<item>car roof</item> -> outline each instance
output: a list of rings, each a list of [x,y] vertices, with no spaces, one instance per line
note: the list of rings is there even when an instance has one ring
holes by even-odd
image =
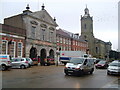
[[[72,57],[70,58],[75,58],[86,59],[92,59],[94,58],[84,57]]]
[[[115,62],[120,63],[120,61],[118,60],[113,61],[111,62]]]
[[[19,58],[11,58],[14,59],[27,59],[25,58],[17,57]]]

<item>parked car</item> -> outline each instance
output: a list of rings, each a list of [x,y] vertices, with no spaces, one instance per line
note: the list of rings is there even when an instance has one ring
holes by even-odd
[[[120,75],[120,61],[112,61],[109,65],[109,67],[107,69],[107,74],[109,75],[113,74],[116,75]]]
[[[54,58],[48,56],[47,58],[47,62],[48,61],[50,65],[55,65],[55,61]]]
[[[108,66],[108,62],[104,60],[105,61],[101,60],[103,61],[100,61],[96,64],[95,65],[96,68],[107,68]]]
[[[29,64],[28,68],[29,67],[33,66],[33,62],[31,58],[26,58],[28,61],[28,66]]]
[[[14,68],[18,68],[25,69],[30,66],[29,65],[29,64],[27,59],[25,58],[13,58],[11,64],[13,69]]]
[[[10,57],[11,56],[7,55],[0,54],[0,70],[4,71],[10,69],[11,68],[11,64]]]
[[[91,58],[77,57],[73,57],[75,58],[71,58],[70,60],[66,65],[64,69],[64,73],[67,75],[72,74],[77,75],[80,76],[78,75],[83,75],[84,73],[88,73],[92,74],[94,70],[94,60]]]
[[[94,60],[95,65],[96,64],[100,61],[103,61],[103,59],[98,59],[98,58]]]
[[[38,58],[32,58],[33,64],[34,65],[38,65]]]

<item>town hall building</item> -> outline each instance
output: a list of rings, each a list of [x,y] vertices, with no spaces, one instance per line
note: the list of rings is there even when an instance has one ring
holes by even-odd
[[[23,11],[23,13],[7,18],[4,19],[4,24],[12,26],[26,30],[25,41],[25,57],[36,58],[40,58],[42,63],[44,63],[45,58],[48,56],[52,58],[55,58],[56,52],[56,27],[58,26],[55,21],[56,21],[56,19],[51,17],[47,11],[46,9],[45,11],[45,7],[46,6],[42,5],[42,9],[39,11],[34,12],[30,11],[30,9],[29,5],[27,5],[26,10]]]

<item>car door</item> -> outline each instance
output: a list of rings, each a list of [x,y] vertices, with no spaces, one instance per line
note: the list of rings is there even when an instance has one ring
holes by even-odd
[[[83,65],[84,70],[83,68],[84,73],[85,72],[88,72],[88,59],[85,59]]]
[[[25,58],[21,58],[20,63],[20,65],[25,65],[26,58],[25,60]]]
[[[88,71],[91,71],[92,68],[94,68],[94,60],[92,59],[88,59]]]
[[[19,64],[19,59],[15,58],[14,60],[13,58],[12,64],[13,69],[14,68],[18,68]]]

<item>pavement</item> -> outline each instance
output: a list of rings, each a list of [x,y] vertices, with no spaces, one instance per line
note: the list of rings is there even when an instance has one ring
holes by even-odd
[[[120,78],[117,78],[119,79],[109,83],[102,88],[118,88],[116,89],[120,90]]]

